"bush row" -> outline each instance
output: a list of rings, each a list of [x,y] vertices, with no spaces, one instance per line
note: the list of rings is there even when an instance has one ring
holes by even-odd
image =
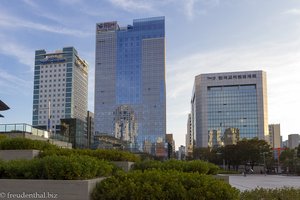
[[[25,138],[5,138],[0,140],[0,150],[9,150],[28,149],[45,150],[54,149],[60,149],[57,146],[44,141],[33,140]]]
[[[8,136],[1,134],[0,134],[0,140],[8,138],[6,137]]]
[[[96,200],[103,199],[128,199],[132,200],[137,199],[183,199],[214,200],[219,199],[234,200],[239,198],[239,192],[228,184],[222,181],[217,180],[207,175],[202,175],[198,173],[189,173],[174,171],[148,170],[150,171],[133,171],[126,174],[124,173],[108,178],[98,184],[92,193],[92,199]]]
[[[272,189],[268,189],[258,188],[257,189],[248,191],[248,190],[241,193],[240,195],[240,199],[243,200],[263,199],[264,200],[284,200],[282,199],[289,200],[293,200],[300,199],[300,189],[293,188],[289,188],[285,187],[285,188]]]
[[[139,160],[139,158],[135,155],[129,152],[117,150],[109,150],[99,149],[95,150],[87,149],[49,149],[40,153],[40,157],[43,157],[53,155],[63,156],[80,155],[84,155],[110,161],[132,161],[134,162]]]
[[[168,160],[163,162],[151,160],[147,160],[149,161],[143,161],[135,163],[133,167],[133,170],[142,170],[142,171],[151,169],[170,170],[174,170],[184,172],[197,172],[201,174],[217,174],[219,170],[219,167],[211,163],[199,160],[187,161],[172,160]]]
[[[47,156],[39,159],[25,160],[0,161],[0,178],[21,179],[46,179],[69,180],[90,179],[92,178],[111,175],[114,171],[115,167],[107,161],[100,160],[87,156],[77,156],[73,155],[69,156]]]
[[[75,155],[84,155],[94,157],[100,159],[111,161],[132,161],[134,162],[139,160],[139,157],[129,152],[117,150],[106,150],[100,149],[96,150],[84,149],[64,149],[60,148],[57,146],[44,141],[32,140],[24,138],[1,138],[0,143],[0,150],[7,150],[28,149],[32,149],[41,150],[42,152],[39,157],[42,157],[54,155],[68,156]]]

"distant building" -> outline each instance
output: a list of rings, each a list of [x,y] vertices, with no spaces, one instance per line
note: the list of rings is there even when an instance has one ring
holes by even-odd
[[[269,132],[270,144],[272,148],[281,148],[281,141],[280,128],[280,124],[270,124],[269,127]]]
[[[131,143],[131,151],[140,152],[145,151],[148,153],[158,153],[162,156],[162,145],[165,141],[166,127],[166,100],[165,77],[165,17],[152,17],[154,18],[137,19],[133,20],[133,24],[122,27],[115,21],[99,23],[96,24],[96,50],[95,55],[96,59],[95,68],[95,130],[96,134],[106,133]],[[166,149],[164,155],[166,157]]]
[[[215,148],[223,146],[222,144],[221,135],[221,131],[219,130],[210,130],[208,134],[209,134],[208,147]]]
[[[114,133],[115,133],[115,137],[125,141],[128,141],[132,143],[130,144],[134,144],[136,140],[137,132],[137,122],[135,114],[133,110],[130,106],[126,105],[120,105],[114,112],[114,124],[115,128]]]
[[[189,113],[188,115],[187,126],[186,143],[186,155],[188,156],[192,156],[193,152],[194,144],[194,140],[193,129],[192,125],[191,114]]]
[[[87,135],[87,147],[90,148],[91,148],[94,140],[95,131],[94,128],[94,113],[90,111],[87,111],[86,129]]]
[[[287,148],[288,146],[288,140],[284,140],[286,141],[282,141],[282,146],[283,148]]]
[[[291,134],[289,135],[288,136],[288,148],[293,149],[297,147],[298,147],[300,140],[300,135],[298,134]]]
[[[191,101],[191,120],[197,147],[208,147],[210,141],[210,136],[217,136],[218,131],[220,131],[220,136],[223,137],[226,129],[230,128],[239,129],[239,136],[241,139],[245,138],[249,139],[253,138],[268,139],[268,123],[267,100],[267,92],[266,73],[262,71],[242,71],[240,72],[214,73],[206,74],[201,74],[195,77],[194,87],[193,89]],[[218,143],[219,139],[215,137],[215,141]]]
[[[0,124],[0,135],[5,135],[10,138],[25,138],[33,140],[38,140],[48,142],[52,144],[56,145],[62,148],[72,148],[72,144],[67,141],[58,140],[49,138],[49,134],[48,131],[44,130],[38,129],[28,124],[22,123],[18,123],[16,124]]]
[[[73,144],[73,148],[87,148],[88,146],[87,147],[88,142],[86,134],[86,122],[78,119],[76,118],[70,118],[66,119],[61,119],[61,127],[60,134],[57,134],[55,138],[60,139],[60,137],[67,138],[69,142]]]
[[[186,150],[185,148],[187,148],[185,146],[181,145],[178,149],[177,156],[178,160],[185,160],[186,156],[185,154]]]
[[[168,146],[168,158],[173,158],[175,155],[175,142],[173,138],[173,134],[166,134],[166,142]]]
[[[225,146],[228,145],[236,145],[239,140],[239,129],[235,128],[227,128],[224,133],[223,140]]]
[[[88,95],[88,65],[86,61],[79,57],[78,53],[74,47],[65,47],[61,50],[58,50],[54,52],[47,52],[44,50],[35,50],[34,82],[33,101],[33,109],[32,126],[49,131],[51,137],[61,137],[61,120],[68,124],[79,123],[76,127],[76,135],[71,136],[76,138],[79,134],[84,135],[86,130],[82,127],[82,132],[78,133],[82,124],[85,124],[87,115]],[[75,146],[81,146],[81,143],[76,142]]]

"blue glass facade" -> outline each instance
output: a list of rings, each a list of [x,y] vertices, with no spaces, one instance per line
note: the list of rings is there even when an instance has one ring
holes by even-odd
[[[155,21],[154,19],[148,20],[133,20],[133,26],[129,25],[126,30],[120,30],[116,32],[117,36],[117,49],[116,76],[116,98],[117,104],[141,104],[142,102],[142,41],[146,39],[164,38],[164,19],[157,18]],[[164,88],[164,81],[162,80],[162,87],[161,95],[163,100]]]
[[[207,97],[208,107],[207,111],[208,121],[208,132],[214,130],[220,130],[222,135],[227,128],[233,128],[238,129],[241,135],[240,136],[244,138],[253,138],[258,136],[258,123],[257,100],[257,96],[256,85],[231,85],[229,86],[213,86],[207,88]]]
[[[146,151],[150,153],[158,154],[159,148],[156,148],[158,143],[164,142],[166,125],[165,106],[166,106],[165,93],[165,25],[164,17],[153,17],[155,18],[140,19],[134,20],[132,25],[120,28],[116,22],[97,23],[96,46],[95,97],[95,131],[99,134],[111,134],[117,137],[127,138],[128,141],[136,141],[131,144],[133,149],[140,151]]]

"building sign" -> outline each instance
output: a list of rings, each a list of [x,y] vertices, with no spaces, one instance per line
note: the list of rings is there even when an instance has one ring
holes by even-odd
[[[118,26],[118,25],[116,21],[114,21],[112,22],[98,23],[97,26],[97,32],[110,31],[116,30]]]
[[[212,76],[206,77],[208,81],[209,80],[223,80],[238,79],[249,79],[253,78],[252,79],[257,77],[256,74],[250,74],[246,75],[245,74],[241,75],[235,75],[219,76]]]
[[[49,58],[47,58],[43,60],[40,60],[40,63],[43,64],[55,63],[64,62],[67,60],[63,58],[51,57]]]

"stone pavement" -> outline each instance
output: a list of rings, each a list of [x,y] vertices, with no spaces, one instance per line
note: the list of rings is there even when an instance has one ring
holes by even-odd
[[[300,188],[300,176],[295,176],[275,175],[256,175],[250,174],[252,175],[247,175],[246,177],[242,175],[230,175],[229,177],[229,181],[230,185],[240,190],[241,191],[254,189],[258,187],[265,188],[274,188],[291,187]]]

